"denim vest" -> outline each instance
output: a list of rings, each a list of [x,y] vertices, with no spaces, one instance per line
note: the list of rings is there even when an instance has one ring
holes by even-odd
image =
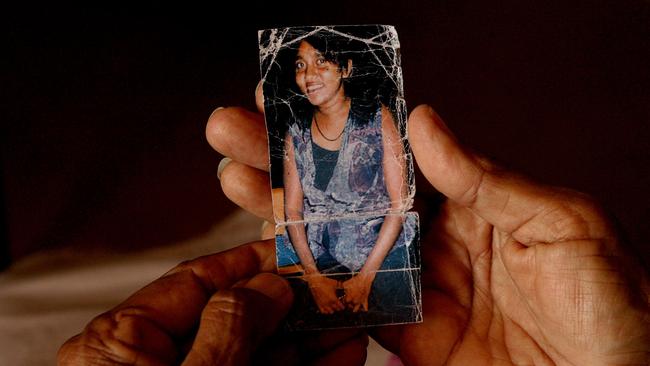
[[[337,161],[331,180],[324,191],[315,187],[316,163],[313,158],[311,129],[295,123],[290,126],[289,131],[294,147],[296,165],[303,192],[303,218],[306,224],[306,232],[311,252],[316,260],[323,255],[327,254],[352,271],[358,271],[364,264],[375,243],[385,215],[391,209],[391,202],[384,179],[383,159],[384,155],[382,136],[382,114],[380,105],[366,124],[359,124],[360,114],[355,113],[353,102],[343,133]],[[404,227],[392,249],[403,246],[406,239],[415,237],[416,222],[407,216]],[[319,268],[322,272],[327,273],[327,268]],[[285,239],[288,244],[289,236],[285,233]]]
[[[303,216],[306,221],[319,220],[348,215],[381,212],[387,211],[390,207],[390,199],[384,182],[383,165],[383,154],[381,109],[377,109],[368,123],[363,125],[358,122],[359,117],[352,106],[343,133],[337,161],[330,181],[325,191],[316,188],[315,184],[316,166],[318,162],[313,159],[312,146],[313,142],[310,128],[303,128],[294,123],[291,127],[290,132],[294,146],[296,164],[304,196]]]

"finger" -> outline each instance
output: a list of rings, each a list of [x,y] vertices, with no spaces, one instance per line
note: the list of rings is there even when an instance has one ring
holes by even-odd
[[[570,235],[576,235],[574,228],[567,220],[576,219],[576,209],[587,216],[594,207],[586,207],[587,201],[574,193],[568,194],[560,190],[536,184],[520,176],[498,169],[485,160],[473,154],[459,144],[438,115],[429,106],[419,106],[411,114],[409,122],[409,139],[418,165],[425,176],[434,187],[452,200],[470,209],[499,230],[512,234],[515,239],[525,244],[531,244],[542,241],[547,242],[570,239]],[[587,229],[597,229],[599,225],[590,225]]]
[[[263,273],[257,275],[247,282],[229,290],[220,290],[211,297],[201,316],[201,322],[192,348],[187,356],[185,363],[192,365],[241,365],[248,364],[251,356],[255,351],[262,340],[273,333],[289,310],[293,301],[293,295],[287,281],[276,275],[268,273]]]
[[[337,311],[341,311],[345,309],[345,307],[340,301],[338,302],[337,302],[335,310]]]
[[[234,287],[229,290],[221,290],[212,296],[202,313],[198,332],[194,343],[184,363],[190,365],[239,365],[248,364],[251,356],[257,348],[262,340],[273,334],[290,308],[293,300],[293,296],[287,281],[276,275],[268,273],[258,274],[240,287]]]
[[[91,321],[82,334],[68,342],[61,349],[61,357],[76,353],[69,350],[86,350],[81,353],[114,360],[143,360],[149,355],[159,359],[173,357],[175,348],[171,340],[185,339],[194,330],[204,306],[212,294],[218,289],[227,288],[242,278],[249,278],[260,272],[270,272],[275,270],[275,261],[274,246],[272,241],[252,243],[234,248],[228,251],[200,258],[181,264],[160,278],[135,293],[121,304]]]
[[[209,118],[206,128],[206,137],[210,145],[221,154],[242,163],[261,170],[268,171],[268,144],[263,115],[237,107],[229,107],[227,108],[220,108],[214,111]]]
[[[357,303],[356,302],[352,302],[351,306],[350,304],[350,309],[352,312],[356,312],[357,307]]]
[[[341,305],[339,301],[337,300],[333,302],[332,301],[331,307],[333,312],[335,312],[340,310],[340,305]]]
[[[143,318],[124,314],[116,318],[107,313],[96,317],[86,328],[84,332],[70,339],[62,346],[57,355],[58,365],[72,365],[104,363],[143,365],[165,365],[174,363],[178,358],[179,350],[171,337],[153,323]]]
[[[319,302],[317,302],[318,311],[323,314],[327,314],[327,308],[325,304],[321,304],[320,300]]]
[[[338,308],[339,304],[338,300],[334,300],[329,304],[329,308],[331,312],[332,313],[333,313],[339,310]]]
[[[239,206],[255,215],[268,221],[274,222],[269,174],[263,171],[235,161],[231,161],[223,168],[220,177],[220,181],[223,192],[230,200]]]
[[[256,106],[259,112],[263,114],[264,114],[264,105],[263,86],[263,82],[261,79],[260,81],[257,85],[255,91],[255,96]]]
[[[183,336],[195,326],[205,305],[212,294],[218,289],[228,288],[238,281],[244,278],[249,278],[261,272],[271,272],[275,270],[275,264],[274,245],[272,241],[250,243],[221,253],[202,257],[180,264],[162,277],[148,285],[134,294],[112,311],[117,315],[127,312],[132,312],[137,315],[151,320],[172,335],[177,336]]]
[[[202,257],[180,264],[162,277],[129,298],[118,308],[129,307],[155,307],[155,314],[157,319],[174,334],[182,333],[189,325],[194,326],[206,302],[215,291],[226,288],[243,279],[250,278],[262,272],[274,272],[276,268],[275,261],[275,244],[270,240],[249,243],[220,253]],[[198,311],[189,311],[198,308]]]
[[[333,302],[330,302],[329,306],[332,311],[332,313],[336,313],[334,312],[338,311],[338,303],[335,301],[331,301]]]
[[[345,305],[339,300],[338,302],[337,300],[336,309],[337,311],[341,311],[345,309]]]

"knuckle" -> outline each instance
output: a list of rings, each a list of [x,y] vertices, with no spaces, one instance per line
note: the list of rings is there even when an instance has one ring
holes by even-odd
[[[213,287],[211,281],[206,279],[210,278],[209,274],[219,272],[219,267],[215,265],[213,269],[208,268],[202,257],[198,258],[184,261],[178,264],[164,275],[162,277],[167,277],[175,275],[183,275],[190,276],[192,282],[201,287],[206,291],[213,292]]]
[[[187,260],[183,261],[178,264],[165,274],[165,276],[167,276],[183,272],[187,272],[189,271],[193,272],[196,270],[196,266],[197,266],[196,260]]]
[[[464,187],[460,196],[459,202],[462,202],[464,205],[471,206],[475,204],[478,198],[479,194],[484,186],[485,181],[486,177],[489,173],[488,170],[477,165],[477,168],[475,177],[469,181],[471,183]]]
[[[131,364],[137,360],[139,353],[135,345],[140,338],[137,322],[133,316],[135,309],[124,309],[116,311],[112,311],[99,315],[89,323],[81,334],[71,339],[63,345],[58,354],[60,364],[77,364],[85,362],[109,362]]]
[[[65,342],[60,348],[57,354],[57,365],[75,365],[81,363],[85,357],[83,353],[80,349],[80,341],[81,335],[76,335]]]
[[[602,222],[607,220],[608,213],[602,204],[598,200],[591,196],[583,193],[578,193],[576,196],[576,204],[577,208],[582,214],[586,218],[590,221],[597,221]]]
[[[598,212],[600,213],[603,209],[597,200],[592,196],[586,193],[566,188],[560,188],[561,191],[565,197],[564,198],[570,205],[581,211],[587,211]]]
[[[487,157],[483,155],[477,154],[475,152],[474,156],[478,165],[482,167],[485,170],[489,172],[496,172],[500,170],[502,170],[502,168],[500,167],[493,161]]]
[[[245,289],[239,289],[235,288],[230,290],[221,290],[211,297],[207,305],[204,310],[202,317],[204,321],[239,328],[251,319],[251,304],[255,302],[255,299],[252,299],[253,294]]]
[[[245,311],[251,295],[246,291],[240,291],[243,289],[234,288],[229,290],[221,290],[211,297],[208,304],[216,308],[229,312],[237,313]]]
[[[567,189],[562,192],[563,198],[556,211],[557,219],[554,223],[555,232],[559,235],[559,239],[572,239],[603,238],[612,235],[613,231],[607,212],[597,200],[587,194]]]

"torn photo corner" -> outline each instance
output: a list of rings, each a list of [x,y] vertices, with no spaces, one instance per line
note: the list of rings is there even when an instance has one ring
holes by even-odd
[[[310,26],[259,30],[259,49],[266,124],[269,143],[271,184],[274,216],[276,221],[276,249],[279,272],[289,280],[295,293],[295,302],[287,320],[287,329],[298,330],[372,326],[418,322],[422,320],[420,283],[419,230],[417,214],[410,211],[415,190],[412,157],[406,136],[406,105],[404,100],[399,41],[394,27],[383,25],[358,25],[354,26]]]

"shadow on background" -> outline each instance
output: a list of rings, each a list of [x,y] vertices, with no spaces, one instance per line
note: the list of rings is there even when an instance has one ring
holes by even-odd
[[[253,91],[259,77],[257,54],[257,29],[285,25],[381,23],[396,25],[401,39],[406,98],[410,108],[421,103],[431,103],[464,143],[510,167],[544,181],[584,191],[601,200],[618,217],[632,241],[648,260],[648,249],[641,246],[650,240],[649,162],[650,78],[650,4],[640,1],[548,1],[535,4],[511,0],[499,2],[431,1],[399,6],[394,2],[369,2],[340,5],[315,3],[282,9],[269,5],[239,4],[227,13],[225,9],[164,9],[95,11],[80,9],[33,9],[2,15],[8,51],[0,81],[3,86],[2,160],[8,245],[3,247],[15,259],[38,249],[66,246],[106,248],[119,251],[172,243],[204,232],[235,208],[221,193],[215,172],[220,156],[210,149],[204,137],[204,126],[211,111],[218,106],[241,105],[253,109]],[[429,191],[421,180],[417,190]]]

